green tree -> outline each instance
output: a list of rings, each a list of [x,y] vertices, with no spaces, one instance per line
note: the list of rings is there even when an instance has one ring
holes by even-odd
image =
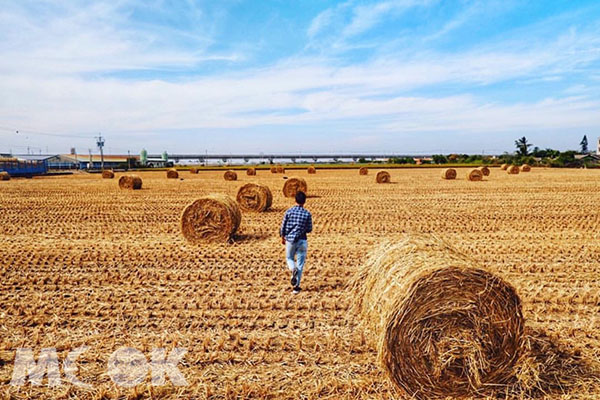
[[[528,142],[525,136],[515,141],[515,145],[517,148],[517,154],[522,156],[526,156],[529,155],[529,148],[533,145],[529,143]]]
[[[583,154],[588,153],[588,140],[586,135],[585,134],[581,142],[580,143],[581,149],[581,153]]]

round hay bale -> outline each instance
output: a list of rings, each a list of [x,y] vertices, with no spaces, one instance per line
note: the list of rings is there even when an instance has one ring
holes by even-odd
[[[119,178],[119,183],[118,181],[119,186],[121,189],[125,189],[138,190],[142,188],[142,180],[139,176],[135,175],[124,175]]]
[[[247,169],[246,172],[248,176],[255,176],[256,174],[256,169],[252,167],[251,167]]]
[[[389,183],[391,182],[391,178],[390,174],[386,171],[381,171],[377,173],[376,178],[376,182],[379,183]]]
[[[177,170],[175,169],[171,169],[167,170],[167,178],[170,179],[178,179],[179,175]]]
[[[483,174],[481,170],[476,168],[474,168],[469,171],[467,175],[467,179],[470,181],[482,181],[483,179]]]
[[[521,302],[514,288],[499,277],[481,268],[472,260],[440,240],[428,235],[403,236],[398,242],[385,242],[373,252],[354,278],[353,283],[355,306],[363,318],[363,325],[374,339],[380,361],[392,382],[407,393],[410,398],[444,398],[480,395],[510,381],[515,371],[514,367],[523,349],[523,319]]]
[[[102,178],[105,179],[113,179],[115,176],[114,172],[111,170],[103,170],[102,173]]]
[[[283,193],[285,197],[289,197],[293,198],[299,190],[307,194],[307,184],[305,180],[301,178],[292,177],[292,178],[287,179],[283,187]]]
[[[242,211],[250,211],[263,212],[271,207],[273,198],[270,190],[267,186],[249,183],[242,186],[238,191],[236,199]]]
[[[275,166],[271,166],[270,168],[270,172],[274,174],[278,173],[277,172],[277,167]]]
[[[11,177],[9,173],[5,171],[1,171],[0,174],[0,180],[3,181],[7,181],[11,179]]]
[[[361,167],[359,170],[359,175],[368,175],[368,168],[366,167]]]
[[[309,166],[307,170],[308,174],[316,174],[316,172],[317,172],[315,167],[313,166]]]
[[[502,164],[501,167],[502,170],[508,170],[506,169],[510,166],[507,164]]]
[[[241,222],[242,216],[239,206],[231,197],[220,194],[212,194],[196,200],[187,206],[184,210],[181,216],[181,225],[182,233],[188,242],[194,244],[198,244],[204,242],[224,242],[230,240],[236,232]]]
[[[520,170],[518,166],[514,165],[509,166],[507,169],[508,174],[515,174],[513,175],[519,174]]]
[[[277,173],[285,173],[285,168],[282,166],[277,166],[276,171],[277,169]]]
[[[457,171],[455,169],[451,168],[446,168],[442,173],[442,178],[447,180],[451,180],[455,179],[457,175]]]
[[[229,170],[224,173],[224,179],[227,181],[236,181],[237,179],[237,174],[236,172],[232,170]]]
[[[531,166],[527,164],[523,164],[520,169],[522,173],[523,172],[530,172],[531,170]]]
[[[199,173],[199,169],[194,167],[190,168],[190,173],[193,174],[197,174]]]
[[[480,168],[478,169],[482,172],[483,176],[488,176],[490,175],[490,171],[489,167],[485,166],[478,167]]]

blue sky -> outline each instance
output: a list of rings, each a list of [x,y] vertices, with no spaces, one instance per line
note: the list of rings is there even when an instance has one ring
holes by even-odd
[[[145,147],[151,152],[327,152],[358,151],[414,153],[499,153],[512,150],[515,137],[526,136],[537,146],[563,149],[576,148],[584,133],[593,144],[600,135],[600,1],[495,1],[389,0],[355,1],[300,0],[145,1],[139,0],[90,1],[0,0],[0,150],[67,152],[72,145],[81,152],[93,147],[93,136],[102,131],[110,153],[136,152]]]

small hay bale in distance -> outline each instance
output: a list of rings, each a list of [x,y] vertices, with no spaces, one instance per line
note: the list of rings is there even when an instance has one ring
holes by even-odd
[[[527,164],[523,164],[520,168],[521,172],[530,172],[531,170],[531,166]]]
[[[270,172],[274,174],[278,173],[277,172],[277,167],[275,166],[271,166],[270,168]]]
[[[224,173],[224,179],[227,181],[236,181],[237,179],[237,174],[236,172],[232,170],[229,170]]]
[[[509,166],[508,164],[502,164],[500,168],[503,170],[507,170]]]
[[[359,170],[359,175],[368,175],[368,168],[366,167],[361,167]]]
[[[111,170],[103,170],[102,173],[102,178],[105,179],[113,179],[115,176],[114,172]]]
[[[285,168],[282,166],[277,166],[276,169],[277,173],[283,173],[281,174],[285,173]]]
[[[200,198],[189,204],[183,211],[181,217],[181,225],[182,233],[186,240],[193,244],[199,244],[205,242],[225,242],[230,240],[236,232],[241,222],[242,216],[239,206],[231,197],[220,194],[212,194]]]
[[[317,172],[315,167],[313,166],[309,166],[307,169],[308,174],[316,174],[316,172]]]
[[[444,169],[442,173],[442,178],[446,180],[451,180],[456,179],[457,175],[457,171],[453,168],[446,168],[448,169]]]
[[[238,191],[236,199],[242,211],[246,211],[263,212],[267,210],[271,207],[273,198],[270,190],[267,186],[251,183],[249,183],[242,186]]]
[[[521,302],[514,288],[499,277],[481,268],[472,260],[441,240],[425,235],[402,236],[399,240],[385,242],[373,251],[353,279],[352,288],[354,292],[355,305],[378,352],[378,357],[390,380],[412,398],[424,399],[474,396],[478,397],[507,383],[514,377],[515,367],[523,350],[524,324]]]
[[[287,179],[283,187],[283,193],[285,197],[289,197],[294,198],[297,192],[301,191],[307,194],[307,184],[305,180],[301,178],[293,177],[288,179]]]
[[[167,178],[170,179],[178,179],[179,177],[178,171],[175,169],[171,169],[167,170]]]
[[[482,172],[483,176],[487,176],[486,177],[490,175],[490,171],[489,167],[485,166],[478,167],[480,168],[478,169]]]
[[[5,171],[1,171],[0,174],[0,181],[7,181],[11,179],[11,177],[9,173]]]
[[[135,175],[124,175],[119,178],[118,184],[121,189],[138,190],[142,188],[142,180],[139,176]]]
[[[390,174],[386,171],[379,171],[376,176],[376,182],[379,183],[389,183],[391,182],[391,178]]]
[[[251,167],[247,169],[246,172],[248,176],[255,176],[256,174],[256,169],[253,167]]]
[[[469,170],[469,172],[467,174],[467,179],[470,181],[482,181],[483,179],[483,174],[481,170],[477,168],[476,168]]]
[[[191,167],[193,168],[190,168],[190,173],[193,174],[197,174],[199,173],[199,169],[195,167]]]
[[[519,174],[520,170],[518,166],[514,165],[512,165],[507,168],[507,173],[513,175]]]

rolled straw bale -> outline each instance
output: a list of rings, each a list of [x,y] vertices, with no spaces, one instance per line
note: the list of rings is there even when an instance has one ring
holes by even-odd
[[[244,185],[238,190],[237,197],[237,201],[242,211],[254,211],[261,212],[265,211],[271,207],[273,198],[270,190],[267,186],[249,183]]]
[[[442,178],[447,180],[451,180],[455,179],[457,175],[457,171],[455,169],[451,168],[446,168],[442,173]]]
[[[502,164],[501,167],[502,170],[508,170],[506,169],[510,166],[507,164]]]
[[[277,172],[277,167],[275,166],[271,166],[270,171],[271,173],[276,174]]]
[[[376,182],[379,183],[390,183],[391,179],[391,178],[390,174],[386,171],[381,171],[377,173],[376,178]]]
[[[361,167],[359,170],[359,175],[368,175],[368,168],[366,167]]]
[[[490,171],[489,167],[485,166],[478,167],[480,168],[478,169],[482,172],[483,176],[488,176],[490,175]]]
[[[282,166],[277,166],[277,173],[285,173],[285,168]]]
[[[193,168],[190,168],[190,173],[193,174],[197,174],[199,173],[199,169],[195,167],[191,167]]]
[[[256,174],[256,169],[252,167],[251,167],[247,169],[246,172],[248,176],[255,176]]]
[[[5,171],[1,171],[0,174],[0,180],[3,181],[7,181],[11,179],[11,177],[9,173]]]
[[[224,179],[227,181],[236,181],[237,179],[237,174],[236,172],[232,170],[229,170],[224,173]]]
[[[507,383],[513,376],[516,363],[523,349],[523,320],[521,302],[514,288],[497,276],[480,268],[475,262],[439,239],[423,235],[402,236],[398,241],[389,241],[376,248],[354,278],[352,286],[357,309],[362,317],[364,326],[374,339],[379,359],[392,382],[407,393],[410,398],[437,398],[460,397],[482,393]]]
[[[138,190],[142,188],[142,180],[139,176],[135,175],[124,175],[119,178],[119,183],[118,181],[119,186],[121,189],[125,189]]]
[[[170,179],[178,179],[179,175],[177,170],[175,169],[171,169],[167,170],[167,178]]]
[[[508,174],[519,174],[520,170],[518,166],[514,165],[509,166],[507,169]]]
[[[308,174],[316,174],[316,168],[313,166],[309,166],[307,170]]]
[[[523,164],[520,168],[521,172],[530,172],[531,170],[531,166],[527,164]]]
[[[242,216],[239,206],[231,197],[220,194],[214,194],[205,196],[194,201],[185,208],[181,216],[181,227],[183,235],[189,243],[195,244],[206,242],[225,242],[232,238],[240,225]]]
[[[300,191],[307,193],[307,184],[305,180],[301,178],[292,177],[292,178],[287,179],[283,187],[283,193],[285,197],[295,197],[296,193]]]
[[[102,173],[102,178],[105,179],[113,179],[115,176],[114,172],[111,170],[103,170]]]
[[[483,174],[481,170],[476,168],[474,168],[469,171],[467,175],[467,179],[470,181],[482,181],[483,179]]]

